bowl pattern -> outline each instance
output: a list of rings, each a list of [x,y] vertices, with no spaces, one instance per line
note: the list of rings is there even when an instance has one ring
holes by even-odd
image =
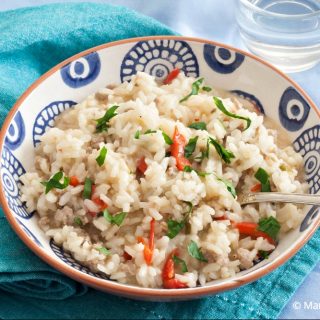
[[[10,209],[6,214],[14,217],[19,225],[19,229],[39,247],[43,248],[42,256],[47,256],[71,267],[78,272],[105,281],[107,277],[98,273],[94,273],[78,263],[67,253],[44,236],[37,225],[37,216],[28,212],[21,200],[20,185],[20,176],[32,167],[34,150],[46,130],[54,125],[55,118],[62,112],[72,107],[90,94],[109,83],[124,81],[130,81],[131,76],[140,71],[148,72],[161,81],[175,68],[180,68],[187,76],[204,77],[211,85],[223,88],[253,103],[258,111],[270,117],[284,129],[293,143],[294,149],[301,154],[304,159],[306,174],[311,193],[319,193],[320,185],[319,175],[320,159],[320,135],[319,116],[314,108],[310,106],[310,102],[300,88],[270,67],[250,56],[229,47],[200,40],[175,37],[156,37],[121,42],[112,46],[102,46],[96,50],[70,59],[67,63],[54,69],[33,89],[33,95],[28,95],[17,104],[18,109],[8,121],[1,144],[1,185],[5,201]],[[269,258],[259,263],[251,269],[242,272],[233,279],[225,280],[237,286],[236,281],[243,276],[262,269],[266,270],[266,265],[275,265],[277,258],[284,252],[289,252],[292,248],[292,243],[304,240],[319,219],[317,207],[307,207],[305,218],[298,229],[290,233],[287,240],[283,240]],[[211,287],[222,288],[220,284],[213,282]]]
[[[32,134],[33,138],[33,144],[35,148],[40,142],[40,138],[45,132],[48,127],[53,127],[55,118],[62,112],[68,109],[74,105],[76,104],[76,102],[66,100],[68,101],[55,101],[51,103],[47,106],[43,108],[36,118],[33,125],[33,130]]]

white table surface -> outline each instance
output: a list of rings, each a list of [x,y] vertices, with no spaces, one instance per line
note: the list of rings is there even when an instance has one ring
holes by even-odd
[[[132,8],[141,13],[155,18],[183,35],[205,38],[222,42],[244,49],[246,48],[241,41],[235,21],[234,14],[234,2],[238,0],[131,0],[111,0],[97,1],[87,0],[87,2],[93,2],[108,3],[126,6]],[[279,318],[284,319],[320,319],[320,310],[303,308],[303,306],[311,302],[318,304],[320,307],[320,262],[311,273],[307,277],[303,283],[283,310]],[[319,65],[308,71],[291,75],[307,92],[320,108],[320,63]],[[13,9],[21,7],[38,5],[56,2],[65,2],[62,0],[0,0],[0,11]],[[302,308],[297,308],[300,304]],[[81,2],[79,1],[70,1],[73,2]]]

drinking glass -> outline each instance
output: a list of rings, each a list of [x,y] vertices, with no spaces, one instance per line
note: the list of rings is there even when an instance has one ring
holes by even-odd
[[[320,0],[236,0],[237,8],[236,15],[241,35],[246,45],[250,51],[277,66],[285,72],[296,72],[305,70],[310,68],[317,64],[320,60]]]

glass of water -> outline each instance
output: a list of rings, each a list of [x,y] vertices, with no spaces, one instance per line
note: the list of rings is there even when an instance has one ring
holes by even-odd
[[[320,0],[236,0],[237,4],[237,20],[242,38],[250,51],[275,65],[286,72],[296,72],[306,70],[317,64],[320,60]]]

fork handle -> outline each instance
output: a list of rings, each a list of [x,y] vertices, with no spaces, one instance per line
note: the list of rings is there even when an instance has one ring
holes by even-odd
[[[303,204],[316,205],[320,206],[320,195],[306,194],[285,193],[275,192],[261,192],[257,193],[248,193],[243,195],[238,199],[241,204],[245,204],[263,202],[271,202],[290,203]]]

